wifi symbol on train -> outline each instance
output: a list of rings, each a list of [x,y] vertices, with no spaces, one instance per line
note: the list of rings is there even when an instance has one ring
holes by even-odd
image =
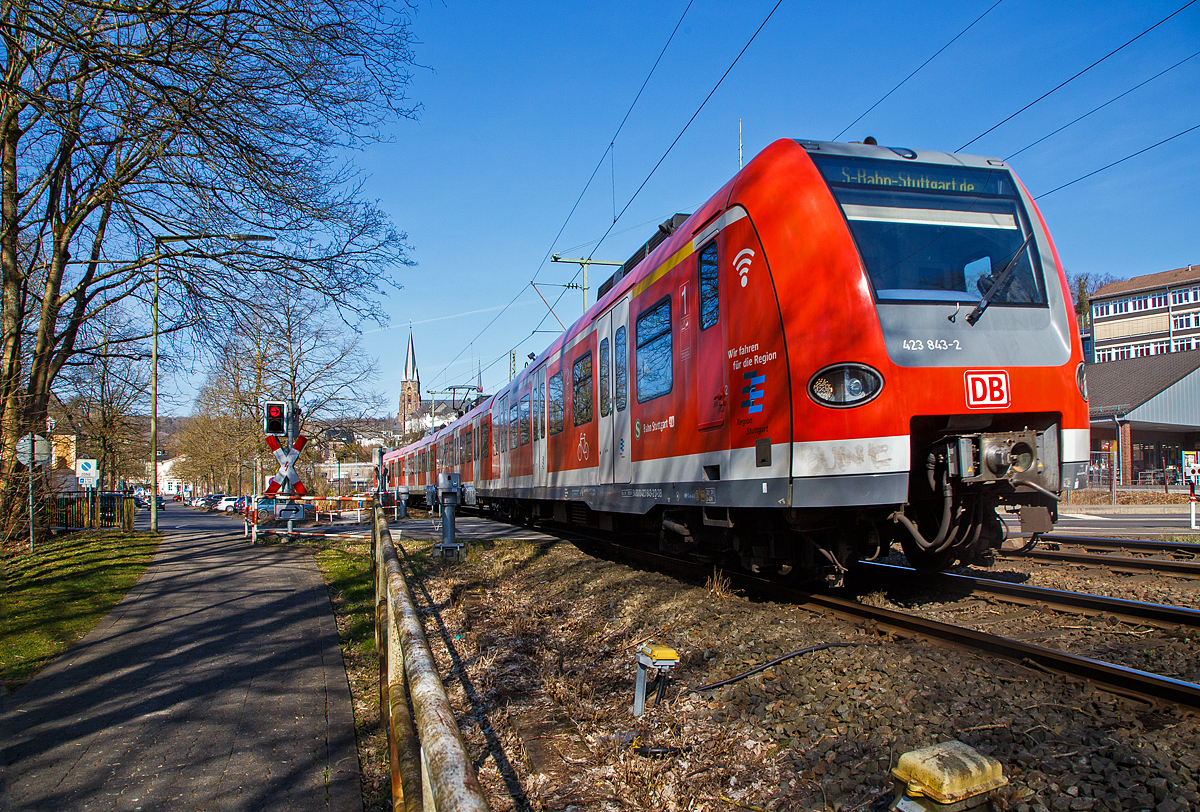
[[[737,254],[734,262],[734,266],[740,278],[740,283],[743,288],[748,284],[748,273],[750,269],[754,255],[754,250],[747,248]]]

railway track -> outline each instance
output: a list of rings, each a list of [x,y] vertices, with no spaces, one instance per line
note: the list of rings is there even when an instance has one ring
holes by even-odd
[[[1051,550],[1034,548],[1026,551],[1000,552],[1001,557],[1011,559],[1021,558],[1043,562],[1060,562],[1084,565],[1098,565],[1118,571],[1150,571],[1183,575],[1193,578],[1200,578],[1200,558],[1193,560],[1167,559],[1150,556],[1116,555],[1099,553],[1077,552],[1066,550]]]
[[[1111,616],[1123,621],[1172,628],[1200,628],[1200,610],[1031,586],[992,579],[958,574],[943,573],[921,576],[925,581],[947,589],[987,595],[1005,602],[1030,606],[1044,606],[1057,611],[1094,616],[1099,615]],[[891,578],[902,577],[910,579],[919,576],[910,568],[886,564],[865,563],[860,565],[865,574],[879,574]]]
[[[915,637],[956,646],[987,655],[1005,657],[1046,671],[1086,680],[1111,692],[1151,702],[1166,702],[1195,710],[1200,709],[1200,685],[1021,641],[896,611],[867,605],[846,598],[796,589],[762,577],[726,570],[732,585],[771,600],[790,603],[820,613],[857,623],[870,623],[874,629],[903,637]],[[604,549],[617,556],[696,577],[704,577],[710,572],[709,565],[702,565],[618,544],[608,540],[571,532],[562,535],[585,546],[591,545]]]
[[[1189,555],[1200,560],[1200,543],[1191,542],[1130,538],[1092,537],[1048,533],[1037,536],[1041,543],[1064,544],[1083,547],[1089,549],[1105,549],[1144,552],[1163,552],[1182,555]]]

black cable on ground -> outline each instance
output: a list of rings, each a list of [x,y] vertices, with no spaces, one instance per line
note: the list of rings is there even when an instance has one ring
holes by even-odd
[[[684,692],[699,692],[713,690],[736,682],[759,673],[794,657],[827,649],[839,647],[875,646],[879,643],[825,643],[791,652],[747,671],[724,680],[695,688],[683,688]]]

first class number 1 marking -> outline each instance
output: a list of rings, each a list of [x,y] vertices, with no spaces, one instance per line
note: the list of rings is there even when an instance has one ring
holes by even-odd
[[[951,351],[959,351],[963,350],[960,340],[930,339],[904,339],[902,349],[916,351],[934,350]]]

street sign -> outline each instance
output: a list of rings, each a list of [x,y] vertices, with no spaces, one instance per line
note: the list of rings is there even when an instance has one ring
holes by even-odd
[[[49,442],[46,438],[39,435],[27,434],[19,439],[16,444],[16,455],[18,460],[23,463],[28,464],[30,460],[31,450],[32,448],[33,463],[38,464],[43,464],[49,460],[51,455],[51,447]]]
[[[306,494],[306,488],[297,473],[294,466],[300,451],[306,443],[306,438],[302,436],[298,437],[290,451],[284,452],[276,436],[266,435],[266,442],[279,463],[279,472],[272,477],[264,495],[271,495],[282,490],[286,493],[289,487],[292,492],[301,495]]]
[[[76,472],[79,483],[81,487],[92,488],[96,486],[98,479],[98,473],[97,460],[93,459],[78,459],[76,462]]]

